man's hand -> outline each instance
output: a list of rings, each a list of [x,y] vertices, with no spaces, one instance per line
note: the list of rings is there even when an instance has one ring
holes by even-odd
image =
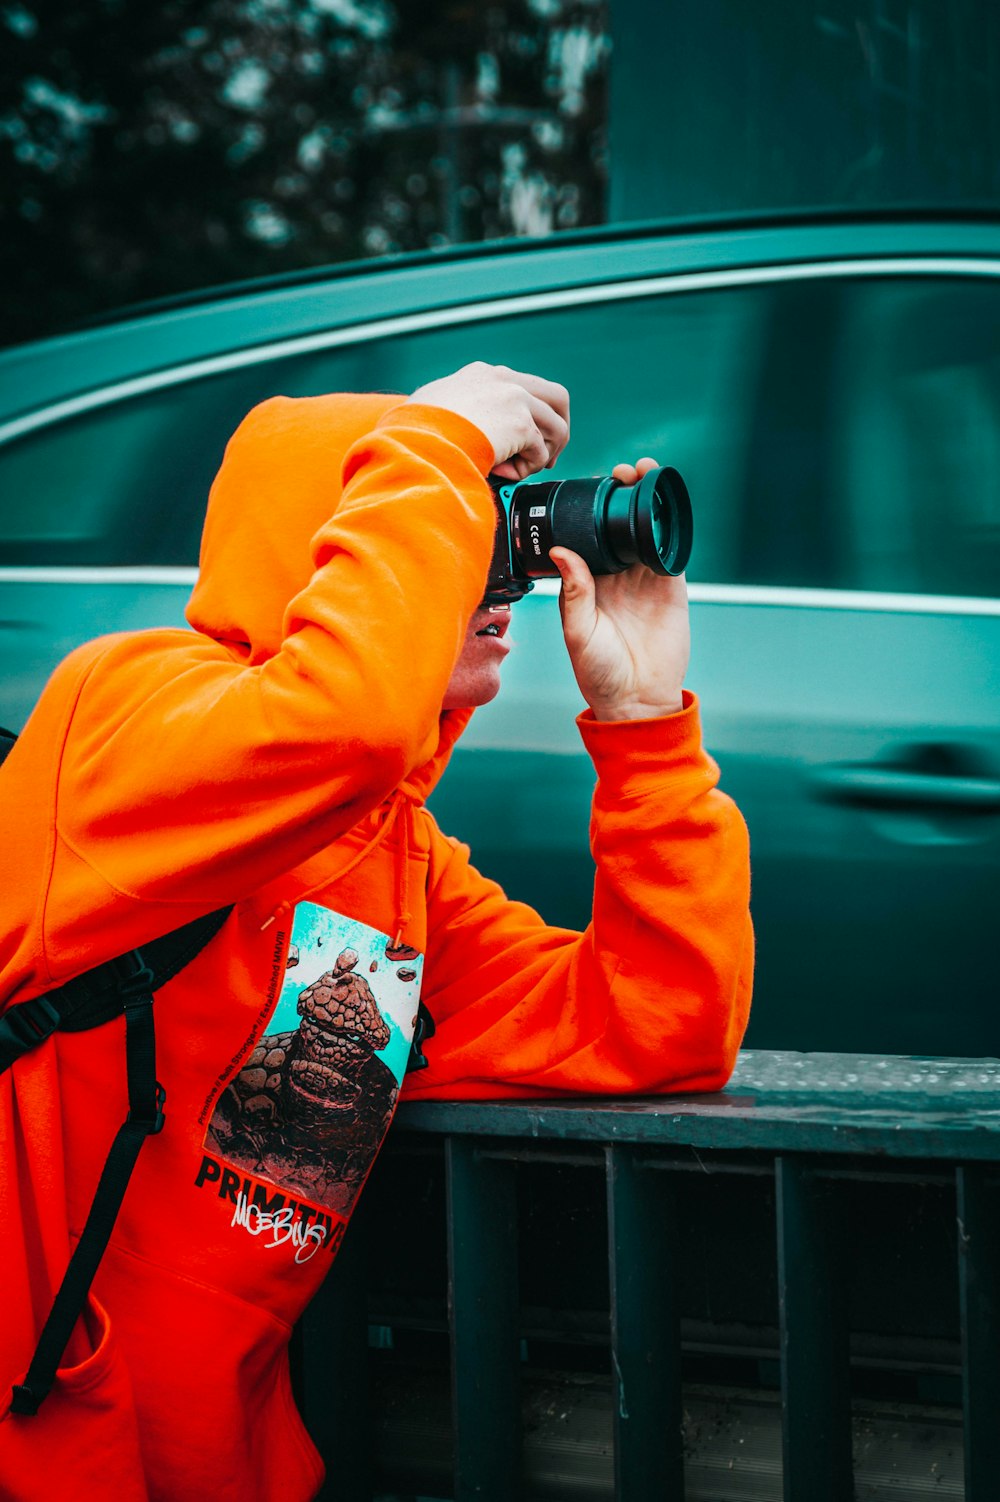
[[[408,401],[441,407],[467,418],[482,431],[494,447],[494,474],[506,479],[521,480],[542,469],[552,466],[569,439],[569,394],[562,385],[504,367],[475,361],[450,375],[422,386],[409,397]]]
[[[689,663],[690,645],[686,583],[684,577],[662,577],[639,563],[618,574],[594,578],[585,562],[573,551],[557,546],[549,554],[562,576],[560,607],[566,643],[580,690],[598,720],[621,720],[656,717],[673,713],[682,708],[681,687]],[[643,458],[635,465],[617,465],[612,474],[626,485],[635,484],[648,470],[658,467],[654,459]]]

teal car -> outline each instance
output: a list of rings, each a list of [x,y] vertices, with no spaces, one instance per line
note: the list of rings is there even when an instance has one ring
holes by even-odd
[[[958,1055],[998,1053],[994,927],[1000,865],[1000,220],[906,216],[614,229],[317,272],[185,298],[0,354],[0,721],[18,729],[55,662],[81,640],[104,632],[179,622],[195,575],[205,497],[227,439],[249,407],[273,393],[408,389],[475,358],[542,372],[571,388],[574,435],[556,474],[590,475],[647,452],[685,475],[696,512],[695,548],[689,573],[695,647],[688,681],[702,699],[706,740],[751,828],[759,967],[749,1042],[753,1047]],[[586,923],[593,878],[586,833],[592,773],[572,721],[581,704],[562,646],[555,586],[545,582],[516,608],[503,694],[477,715],[434,801],[441,825],[471,843],[480,866],[556,924]]]

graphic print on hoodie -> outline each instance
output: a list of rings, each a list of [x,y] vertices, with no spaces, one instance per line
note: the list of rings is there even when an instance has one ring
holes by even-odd
[[[338,1216],[348,1217],[388,1129],[406,1068],[418,1009],[423,958],[410,945],[396,944],[385,933],[310,902],[297,905],[285,966],[285,978],[263,1036],[216,1102],[205,1136],[205,1150],[247,1174]],[[259,1183],[244,1193],[243,1220],[249,1229],[256,1229],[272,1203]]]

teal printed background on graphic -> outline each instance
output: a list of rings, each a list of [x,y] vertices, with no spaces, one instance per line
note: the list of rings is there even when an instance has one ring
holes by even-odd
[[[302,903],[296,907],[290,943],[298,952],[298,963],[287,970],[278,1000],[267,1029],[268,1033],[297,1030],[300,1020],[297,1008],[300,993],[333,968],[340,953],[347,948],[359,955],[353,972],[368,982],[391,1034],[387,1047],[376,1051],[400,1084],[405,1072],[421,988],[423,956],[394,963],[385,957],[390,937],[367,925],[311,903]],[[400,980],[400,972],[416,972],[413,980]]]

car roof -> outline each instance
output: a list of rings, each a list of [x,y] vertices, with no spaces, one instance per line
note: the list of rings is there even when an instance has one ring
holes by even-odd
[[[213,305],[232,298],[257,295],[362,276],[366,278],[392,277],[397,271],[425,267],[452,268],[487,259],[494,262],[509,257],[531,258],[539,252],[568,251],[578,260],[587,248],[599,247],[607,249],[649,239],[678,242],[694,237],[750,231],[818,227],[829,231],[844,226],[879,225],[883,226],[948,225],[995,225],[1000,231],[1000,212],[992,208],[947,211],[931,208],[925,210],[880,208],[867,211],[836,209],[798,210],[782,214],[766,211],[707,217],[703,215],[592,226],[559,232],[556,237],[510,237],[316,266],[186,291],[116,308],[88,317],[67,332],[76,332],[193,306]]]
[[[314,269],[187,294],[125,310],[68,333],[0,351],[0,437],[12,437],[31,416],[89,391],[121,386],[151,372],[199,365],[235,351],[254,351],[343,330],[487,302],[501,305],[529,295],[610,283],[738,268],[920,256],[993,260],[1000,258],[1000,218],[995,211],[875,210],[871,213],[820,211],[600,227],[536,240],[502,241]]]

